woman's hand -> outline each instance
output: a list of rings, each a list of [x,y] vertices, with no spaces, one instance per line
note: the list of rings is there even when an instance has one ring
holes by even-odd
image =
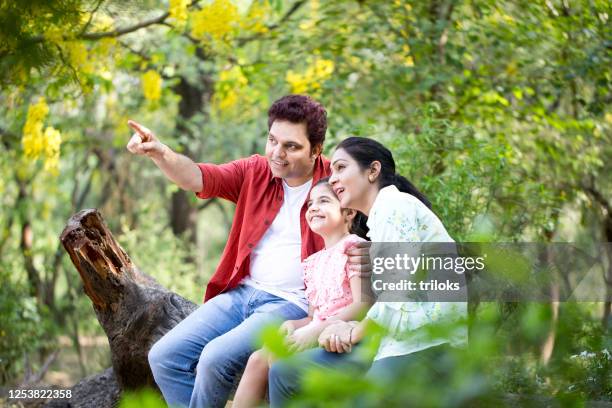
[[[371,242],[367,241],[363,242],[358,242],[346,249],[348,268],[351,270],[359,272],[360,279],[369,279],[372,274],[371,258],[369,253]]]
[[[287,337],[287,343],[291,351],[296,352],[302,351],[316,346],[318,337],[319,337],[320,329],[317,325],[311,324],[305,326],[294,331],[289,335]]]
[[[319,345],[329,352],[344,353],[352,352],[351,333],[354,326],[353,324],[342,321],[338,321],[330,325],[320,333],[318,340]]]

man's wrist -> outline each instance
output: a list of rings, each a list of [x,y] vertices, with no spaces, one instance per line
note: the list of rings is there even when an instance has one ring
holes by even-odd
[[[159,166],[161,166],[169,162],[170,157],[171,149],[164,144],[160,142],[158,142],[160,145],[159,149],[151,151],[148,156]]]
[[[172,150],[166,145],[160,142],[161,148],[160,160],[164,161],[168,161],[172,152]]]

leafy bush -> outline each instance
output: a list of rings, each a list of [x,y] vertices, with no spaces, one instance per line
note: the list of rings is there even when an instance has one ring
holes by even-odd
[[[23,375],[24,363],[24,356],[50,344],[43,339],[44,334],[49,328],[49,319],[46,313],[38,308],[36,299],[30,296],[27,284],[14,280],[15,272],[18,268],[18,263],[13,263],[11,268],[6,264],[0,264],[0,383],[7,384],[17,380],[19,375]]]

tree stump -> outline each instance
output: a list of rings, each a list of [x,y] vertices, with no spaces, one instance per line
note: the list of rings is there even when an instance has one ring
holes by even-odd
[[[114,378],[120,390],[133,390],[148,386],[157,389],[148,362],[147,355],[152,345],[168,331],[196,309],[196,305],[180,296],[167,290],[152,278],[138,269],[117,242],[106,225],[100,213],[95,209],[87,209],[79,212],[71,217],[60,238],[63,245],[80,275],[83,282],[85,292],[92,301],[95,313],[109,340],[113,373],[106,373],[105,385],[96,382],[96,387],[105,386],[109,387],[109,395],[113,393]],[[86,393],[78,393],[78,388],[87,389],[90,385],[86,379],[75,386],[74,395],[83,401],[71,401],[71,406],[88,406]]]

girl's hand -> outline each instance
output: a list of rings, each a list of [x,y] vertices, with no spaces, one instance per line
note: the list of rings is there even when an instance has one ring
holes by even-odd
[[[318,328],[312,325],[308,325],[296,330],[291,334],[287,338],[287,343],[291,351],[296,352],[302,351],[311,348],[316,347],[318,337],[320,332]]]
[[[295,332],[296,328],[293,320],[288,320],[284,322],[283,322],[279,329],[280,333],[286,336],[288,336]]]
[[[352,324],[342,321],[338,321],[330,325],[320,333],[318,340],[319,345],[329,352],[343,353],[352,351],[352,345],[350,339],[353,326]]]

